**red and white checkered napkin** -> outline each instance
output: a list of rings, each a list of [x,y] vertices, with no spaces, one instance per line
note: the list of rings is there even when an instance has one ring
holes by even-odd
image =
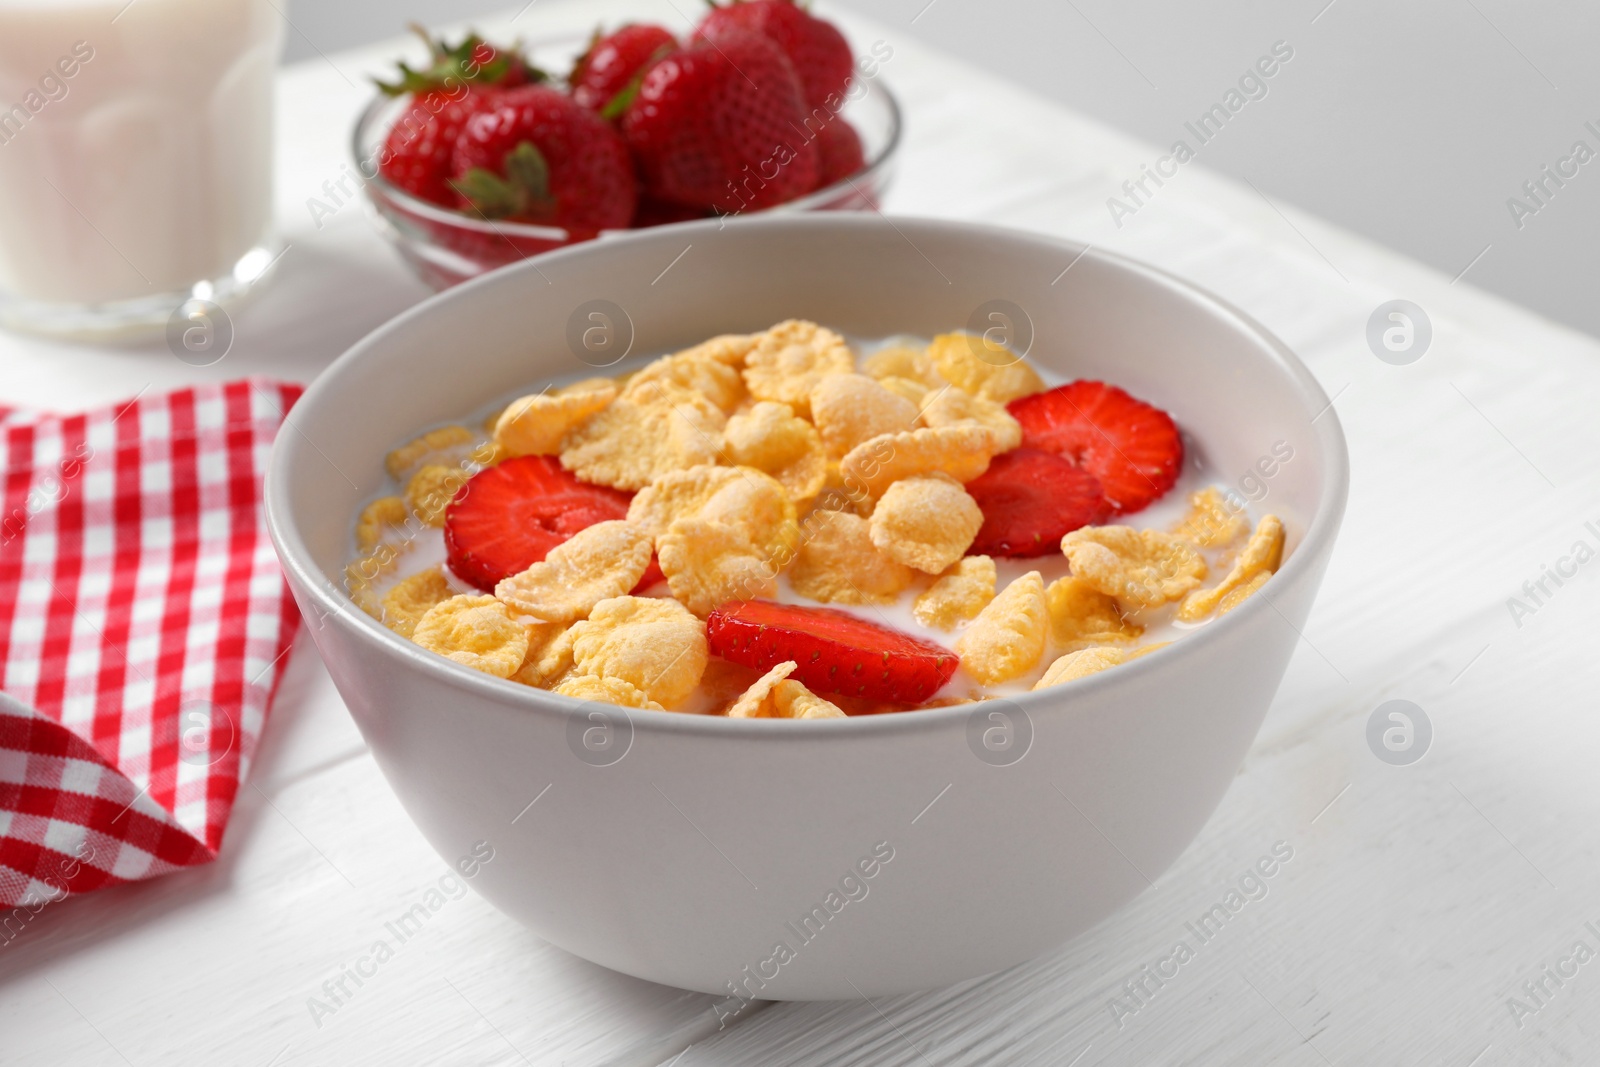
[[[183,389],[69,417],[0,409],[0,691],[0,905],[37,907],[62,895],[159,875],[214,859],[299,621],[266,531],[260,495],[271,442],[301,387],[261,378]]]

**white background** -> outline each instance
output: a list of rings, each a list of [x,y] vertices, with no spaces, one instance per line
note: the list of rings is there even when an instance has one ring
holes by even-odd
[[[1600,137],[1584,128],[1587,120],[1600,127],[1600,71],[1592,52],[1600,37],[1600,5],[1572,0],[1535,4],[1488,0],[1088,0],[836,0],[1164,148],[1186,133],[1182,125],[1210,107],[1278,39],[1294,48],[1294,58],[1270,81],[1268,96],[1247,105],[1199,155],[1196,162],[1248,181],[1273,200],[1298,205],[1456,276],[1472,263],[1464,279],[1591,333],[1600,334],[1600,246],[1600,158],[1587,165],[1518,229],[1506,201],[1582,139],[1600,153]],[[392,35],[407,19],[436,24],[506,9],[505,0],[294,0],[287,58],[300,59]],[[536,36],[538,0],[517,21]],[[701,0],[675,0],[687,19],[700,17]]]

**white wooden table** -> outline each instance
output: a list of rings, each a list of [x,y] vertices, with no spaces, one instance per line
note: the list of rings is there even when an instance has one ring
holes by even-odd
[[[1521,590],[1581,540],[1600,550],[1600,344],[1399,257],[1191,164],[1118,230],[1104,201],[1162,154],[913,42],[902,28],[841,18],[859,48],[883,39],[895,50],[882,75],[906,105],[909,129],[888,211],[986,220],[1090,241],[1171,268],[1248,310],[1298,351],[1324,382],[1348,431],[1354,470],[1349,516],[1320,602],[1259,740],[1222,807],[1187,854],[1132,905],[1074,943],[1010,972],[958,987],[875,1002],[769,1005],[720,1031],[710,998],[625,978],[556,951],[470,895],[450,902],[334,1014],[315,1022],[307,1004],[446,871],[392,799],[310,645],[301,639],[219,861],[210,867],[51,906],[0,954],[0,1062],[7,1064],[479,1064],[600,1065],[1091,1064],[1478,1065],[1600,1062],[1600,959],[1587,961],[1536,1001],[1523,990],[1583,941],[1600,953],[1600,661],[1600,562],[1585,564],[1535,605]],[[217,366],[195,371],[160,347],[110,350],[0,337],[0,399],[67,409],[194,380],[263,372],[306,381],[353,340],[425,295],[352,203],[315,227],[305,202],[340,173],[351,123],[390,47],[290,67],[281,78],[278,211],[289,246],[274,284],[236,317],[235,349]],[[1160,987],[1135,1002],[1126,984],[1165,956],[1198,918],[1278,841],[1294,849],[1263,899],[1251,902]],[[573,32],[630,15],[685,25],[688,0],[539,0],[510,27],[527,37]],[[1432,749],[1411,767],[1381,763],[1364,740],[1368,714],[1389,698],[1414,700],[1433,722]],[[1435,330],[1431,350],[1408,367],[1380,363],[1364,341],[1368,315],[1397,296],[1424,307]],[[1511,596],[1537,609],[1514,620]]]

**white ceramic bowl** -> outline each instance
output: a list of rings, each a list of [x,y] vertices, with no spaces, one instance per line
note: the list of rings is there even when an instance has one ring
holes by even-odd
[[[985,226],[862,215],[814,215],[693,224],[562,250],[436,296],[360,341],[309,388],[278,437],[266,490],[270,530],[315,643],[390,784],[440,856],[451,863],[493,847],[471,884],[499,908],[566,950],[624,973],[692,989],[773,999],[840,999],[938,986],[1005,968],[1059,945],[1129,901],[1181,853],[1217,806],[1248,749],[1294,649],[1332,549],[1347,493],[1347,455],[1337,417],[1306,367],[1262,327],[1212,296],[1148,266],[1066,242]],[[357,507],[379,487],[383,453],[422,427],[476,409],[492,398],[614,358],[628,333],[639,356],[803,316],[860,337],[950,331],[996,298],[1022,309],[1034,328],[1030,359],[1053,373],[1108,379],[1173,412],[1219,481],[1239,485],[1289,523],[1288,559],[1260,596],[1169,648],[1085,680],[1004,702],[835,721],[733,720],[589,705],[476,673],[418,649],[354,608],[340,585]],[[1294,454],[1266,479],[1257,467],[1282,441]],[[588,328],[601,354],[575,343]]]

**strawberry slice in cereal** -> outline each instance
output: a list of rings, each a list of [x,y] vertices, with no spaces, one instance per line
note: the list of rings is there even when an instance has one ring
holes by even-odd
[[[966,485],[966,491],[982,510],[983,523],[967,551],[972,554],[1005,557],[1037,557],[1058,551],[1061,538],[1073,530],[1106,522],[1113,510],[1094,474],[1053,453],[1024,447],[996,456],[986,472]]]
[[[1080,465],[1096,476],[1116,514],[1135,513],[1169,492],[1183,468],[1184,448],[1180,431],[1170,415],[1115,386],[1093,380],[1079,380],[1009,402],[1006,409],[1022,425],[1022,446],[1052,452]]]
[[[706,624],[711,653],[733,662],[764,671],[789,660],[798,665],[792,676],[812,690],[914,705],[927,700],[951,679],[959,664],[956,655],[948,648],[872,622],[842,610],[753,600],[728,603],[712,611]]]
[[[585,483],[561,467],[556,457],[535,455],[509,459],[474,475],[458,492],[446,511],[444,527],[448,566],[456,576],[477,588],[492,592],[499,582],[546,558],[548,552],[582,530],[599,522],[626,519],[632,494],[602,486]]]

